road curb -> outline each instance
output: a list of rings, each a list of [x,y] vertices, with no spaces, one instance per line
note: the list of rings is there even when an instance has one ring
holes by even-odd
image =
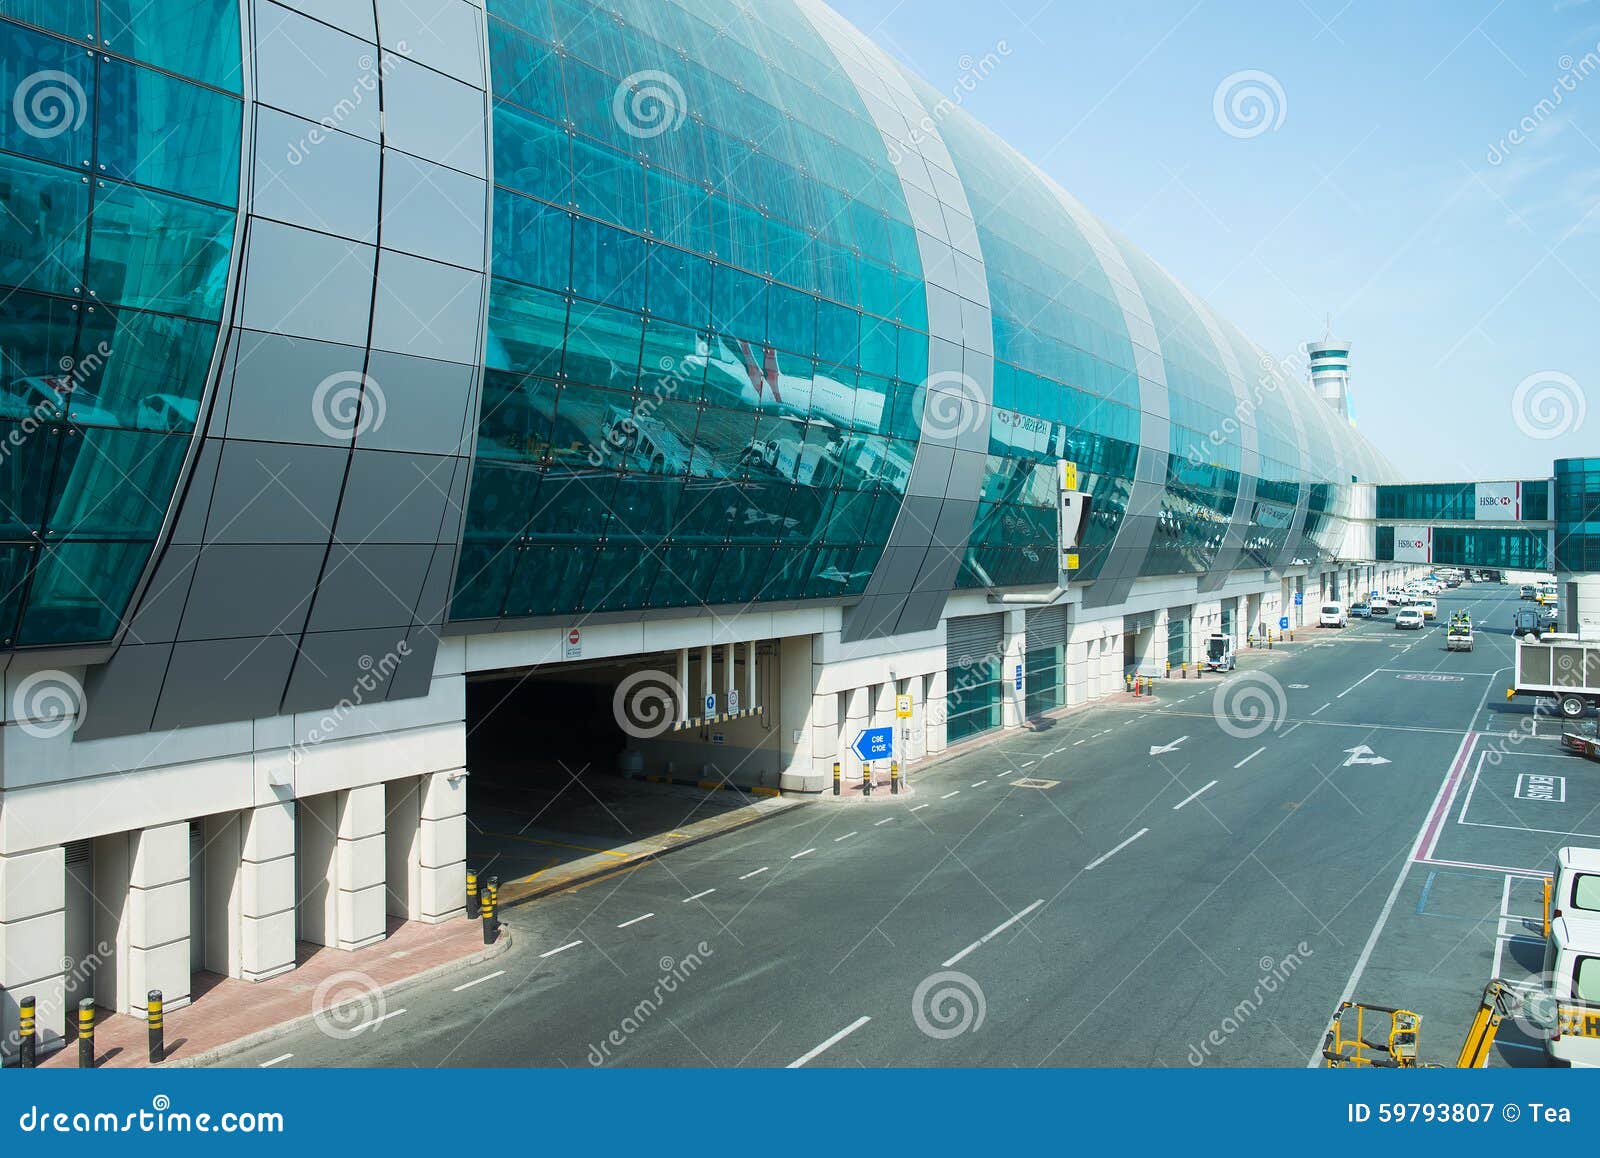
[[[667,855],[746,828],[816,802],[803,799],[794,799],[791,793],[783,797],[794,801],[789,807],[765,811],[743,818],[736,823],[697,835],[663,848],[640,853],[623,861],[595,865],[592,869],[579,872],[543,886],[530,884],[526,891],[510,884],[500,888],[501,908],[508,908],[560,893],[615,873],[629,871]]]
[[[149,1069],[176,1069],[206,1066],[286,1036],[315,1022],[318,1015],[313,1012],[276,1024],[194,1055],[162,1063]],[[387,997],[498,958],[509,951],[514,941],[511,926],[503,924],[495,944],[469,956],[441,964],[423,972],[396,981],[377,990],[376,996]]]

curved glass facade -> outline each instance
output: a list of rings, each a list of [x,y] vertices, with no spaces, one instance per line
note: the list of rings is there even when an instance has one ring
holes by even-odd
[[[452,618],[472,619],[860,594],[898,511],[916,447],[915,387],[927,376],[927,314],[916,240],[899,183],[859,95],[800,12],[786,3],[751,9],[716,0],[623,0],[604,9],[571,0],[493,0],[488,4],[495,162],[494,239],[486,370],[470,504]]]
[[[235,230],[242,126],[240,24],[236,0],[0,0],[0,239],[0,646],[84,644],[110,640],[154,545],[192,435],[217,335]]]

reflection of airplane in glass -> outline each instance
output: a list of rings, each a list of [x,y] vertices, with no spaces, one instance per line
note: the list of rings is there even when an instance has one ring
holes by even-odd
[[[708,395],[717,390],[736,395],[745,407],[771,409],[801,417],[818,417],[841,426],[878,430],[882,423],[886,402],[884,394],[847,385],[822,375],[802,376],[781,372],[777,351],[738,340],[732,350],[720,336],[710,342],[699,340],[696,353],[684,359],[690,366],[705,366]]]

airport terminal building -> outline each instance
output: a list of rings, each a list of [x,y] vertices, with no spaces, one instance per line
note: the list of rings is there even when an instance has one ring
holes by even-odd
[[[1423,560],[1384,561],[1374,484],[1400,481],[1299,362],[1271,357],[1022,157],[816,0],[164,0],[9,0],[0,11],[0,453],[0,657],[6,687],[0,753],[0,943],[8,1036],[22,989],[36,994],[47,1030],[81,997],[136,1011],[151,987],[181,1005],[193,970],[259,980],[294,968],[296,940],[354,949],[383,938],[389,918],[436,921],[461,911],[474,736],[493,734],[524,746],[527,775],[653,775],[819,793],[864,727],[893,725],[905,767],[983,734],[1123,690],[1125,675],[1193,664],[1212,632],[1247,638],[1380,584]],[[1064,474],[1092,500],[1063,585],[1056,512]]]

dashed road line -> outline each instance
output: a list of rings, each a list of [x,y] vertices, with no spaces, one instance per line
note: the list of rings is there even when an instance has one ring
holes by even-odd
[[[887,817],[874,823],[875,828],[891,822],[896,818],[892,817]],[[916,811],[915,807],[912,811]],[[925,806],[917,806],[919,807],[926,807]]]
[[[1218,780],[1213,780],[1172,807],[1174,811],[1180,810],[1187,804],[1191,802],[1217,784]]]
[[[870,1021],[872,1017],[864,1015],[852,1023],[789,1064],[786,1068],[801,1068],[846,1037],[855,1032]]]
[[[791,855],[789,859],[794,860],[799,859],[817,852],[816,848],[809,848]]]
[[[919,811],[930,806],[925,802],[924,804],[918,805],[910,809],[911,812]]]
[[[349,1031],[352,1036],[374,1027],[386,1021],[399,1016],[407,1012],[405,1008],[389,1011],[360,1024]]]
[[[941,968],[950,968],[971,953],[1026,917],[1045,903],[1042,898],[1034,902],[941,964]]]
[[[1144,828],[1114,848],[1094,861],[1085,866],[1084,871],[1090,871],[1107,861],[1116,854],[1148,833],[1149,828]]]
[[[1333,705],[1331,703],[1326,703],[1311,713],[1312,717],[1318,715],[1328,707]]]
[[[738,879],[742,881],[764,873],[768,871],[768,866],[763,866],[749,873],[742,875]]]
[[[584,942],[580,939],[557,947],[544,953],[539,954],[540,958],[548,958],[576,947],[581,946]]]
[[[946,794],[939,799],[943,800],[947,800],[960,794],[960,790],[955,790]]]
[[[618,929],[626,928],[654,917],[654,913],[650,912],[631,919],[617,925]]]
[[[458,993],[499,977],[505,975],[505,970],[501,969],[489,974],[464,983],[452,988],[452,992]]]
[[[1266,749],[1264,746],[1259,748],[1234,765],[1235,770],[1239,769],[1264,752]]]
[[[982,786],[990,782],[986,779],[974,783],[969,787],[974,788]]]
[[[294,1053],[285,1053],[270,1060],[260,1063],[258,1068],[268,1068],[293,1058]]]
[[[715,888],[710,888],[683,899],[681,903],[689,903],[693,901],[698,900],[717,891]]]
[[[833,842],[837,843],[845,840],[857,835],[857,831],[852,831],[835,838]]]

